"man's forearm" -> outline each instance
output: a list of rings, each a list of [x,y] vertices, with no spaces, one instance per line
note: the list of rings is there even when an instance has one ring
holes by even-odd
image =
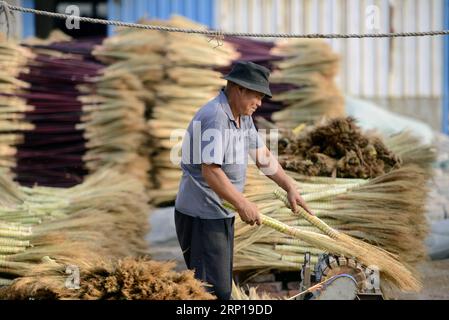
[[[213,191],[219,196],[230,203],[236,208],[242,203],[245,198],[242,193],[237,190],[223,171],[218,165],[202,165],[202,174],[204,178]]]
[[[266,176],[272,180],[283,189],[288,192],[291,188],[296,188],[296,187],[293,181],[285,172],[282,167],[274,157],[273,155],[271,161],[275,161],[275,164],[277,167],[274,174]]]
[[[268,149],[269,148],[264,147],[256,151],[256,164],[259,169],[268,177],[272,180],[283,189],[286,191],[290,191],[290,188],[295,188],[295,185],[292,179],[287,175],[278,161]]]

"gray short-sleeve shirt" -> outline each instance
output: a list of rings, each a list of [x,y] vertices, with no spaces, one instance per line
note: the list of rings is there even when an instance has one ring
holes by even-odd
[[[188,215],[205,219],[213,219],[230,218],[235,215],[221,205],[222,200],[208,185],[201,173],[201,164],[205,163],[209,164],[213,163],[219,165],[231,182],[242,193],[245,182],[249,150],[264,147],[264,142],[257,132],[251,116],[240,116],[240,129],[238,127],[223,89],[219,95],[199,109],[190,123],[182,143],[182,154],[181,167],[183,172],[175,204],[177,210]]]

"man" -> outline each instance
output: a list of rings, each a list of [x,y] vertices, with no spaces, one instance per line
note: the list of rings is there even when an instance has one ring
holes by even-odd
[[[256,205],[246,199],[242,193],[244,188],[248,154],[254,159],[257,166],[270,178],[288,193],[288,200],[294,210],[299,205],[311,213],[296,189],[292,180],[287,176],[277,160],[267,148],[257,133],[251,116],[261,104],[265,94],[271,98],[268,79],[269,69],[251,62],[237,62],[229,74],[224,77],[228,81],[225,89],[215,98],[202,107],[195,115],[183,140],[181,166],[183,173],[175,205],[175,222],[177,234],[187,267],[195,271],[195,277],[210,284],[209,291],[216,295],[218,299],[230,299],[232,284],[233,247],[234,229],[234,213],[224,208],[222,204],[224,200],[233,205],[242,220],[251,225],[260,225],[261,218]]]

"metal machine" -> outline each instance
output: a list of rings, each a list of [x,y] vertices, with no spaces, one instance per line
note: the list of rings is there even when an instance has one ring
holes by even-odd
[[[313,270],[311,264],[310,253],[305,253],[304,258],[304,263],[301,272],[300,290],[304,293],[297,296],[295,299],[312,300],[354,300],[358,299],[363,300],[384,300],[380,287],[379,273],[374,269],[363,266],[354,259],[326,254],[322,254],[319,258],[318,262]]]

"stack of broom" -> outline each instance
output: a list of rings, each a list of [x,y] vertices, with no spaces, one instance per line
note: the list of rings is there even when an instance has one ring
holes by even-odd
[[[88,83],[90,78],[96,74],[102,65],[88,59],[82,54],[65,53],[60,49],[55,49],[50,46],[37,45],[29,48],[36,54],[35,59],[28,61],[29,72],[21,74],[19,78],[30,84],[27,92],[19,95],[27,100],[28,104],[34,106],[34,110],[30,111],[25,114],[27,120],[34,125],[34,129],[25,133],[25,138],[23,143],[19,145],[16,156],[18,163],[16,170],[17,174],[17,181],[24,185],[31,185],[36,184],[59,187],[68,187],[80,183],[87,173],[82,158],[85,151],[85,140],[83,136],[83,131],[75,126],[81,121],[82,111],[82,103],[78,100],[82,94],[77,90],[76,85]],[[64,43],[60,43],[60,47],[64,47]]]
[[[286,42],[278,42],[271,52],[275,55],[285,58],[274,63],[277,69],[271,76],[271,82],[279,84],[287,84],[295,86],[274,95],[273,100],[282,101],[285,106],[282,110],[274,113],[271,118],[279,128],[293,129],[298,123],[314,121],[324,116],[331,117],[342,116],[344,112],[344,101],[342,95],[334,82],[334,78],[338,72],[339,62],[339,56],[333,52],[329,44],[322,40],[310,39],[299,39]]]
[[[77,128],[85,130],[86,150],[83,159],[89,172],[95,172],[101,168],[113,168],[121,172],[132,174],[143,182],[147,180],[146,175],[149,168],[149,163],[146,150],[145,103],[153,98],[151,92],[147,92],[134,67],[126,64],[126,60],[119,60],[103,68],[96,77],[91,78],[91,84],[77,87],[86,95],[81,98],[83,109],[82,123],[77,125]],[[97,48],[93,53],[96,57],[103,58],[104,49]],[[148,72],[144,70],[140,72]]]
[[[160,57],[148,64],[144,61],[133,61],[133,65],[127,64],[123,57],[112,57],[105,53],[100,44],[103,39],[79,40],[64,39],[61,43],[52,41],[45,43],[36,41],[19,46],[9,42],[3,42],[2,60],[9,75],[3,77],[1,98],[4,106],[0,109],[2,125],[0,136],[0,165],[14,173],[17,181],[25,186],[35,184],[59,187],[69,187],[82,182],[85,176],[104,167],[113,167],[117,170],[133,174],[146,182],[149,168],[145,114],[145,104],[155,96],[145,87],[147,81],[159,81],[161,77]],[[109,64],[106,68],[100,61]]]
[[[0,78],[0,87],[1,91],[0,96],[0,173],[12,175],[17,165],[16,157],[17,151],[17,145],[21,144],[24,140],[24,132],[34,129],[34,125],[25,119],[25,113],[33,110],[32,106],[27,105],[27,101],[17,95],[27,89],[30,85],[23,81],[18,79],[19,74],[29,72],[27,66],[28,60],[33,58],[33,54],[26,48],[20,46],[12,41],[7,41],[1,33],[0,35],[0,66],[2,70],[2,74]]]
[[[2,235],[2,253],[9,253],[2,257],[2,265],[6,268],[11,264],[11,275],[17,274],[14,268],[15,263],[19,263],[23,267],[32,267],[34,259],[39,260],[38,254],[45,256],[45,248],[49,249],[49,254],[60,249],[69,259],[73,253],[74,257],[77,252],[70,252],[66,247],[79,242],[93,251],[108,257],[122,257],[128,254],[133,255],[145,253],[148,247],[143,239],[148,230],[147,223],[148,208],[146,203],[147,199],[142,184],[136,182],[134,178],[106,170],[102,170],[90,176],[82,183],[70,188],[58,188],[38,186],[30,187],[21,186],[2,176],[0,185],[2,190],[0,198],[1,210],[0,219],[3,229],[11,231]],[[3,275],[8,274],[7,270],[3,270]]]
[[[169,32],[166,36],[167,45],[165,55],[167,62],[164,66],[165,78],[155,86],[156,100],[148,124],[148,129],[155,147],[152,156],[154,166],[151,178],[156,189],[151,191],[150,196],[153,204],[158,204],[173,201],[176,195],[181,175],[179,163],[173,163],[171,155],[172,148],[180,145],[183,134],[197,110],[208,101],[214,97],[225,83],[219,72],[212,70],[217,67],[229,65],[238,55],[230,45],[226,43],[217,47],[215,41],[201,35],[188,35]],[[170,26],[185,28],[203,28],[205,27],[178,16],[173,16],[169,21]],[[178,158],[180,153],[173,155]]]

